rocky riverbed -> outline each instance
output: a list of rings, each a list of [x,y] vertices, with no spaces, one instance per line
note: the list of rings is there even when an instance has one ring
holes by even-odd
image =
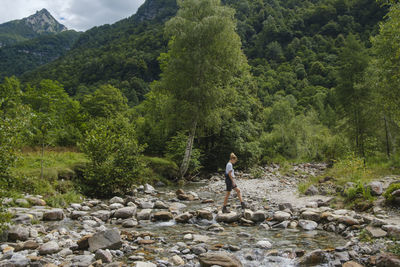
[[[400,266],[400,259],[386,252],[386,247],[395,243],[400,237],[400,220],[395,210],[389,213],[382,207],[376,206],[373,213],[359,213],[343,209],[332,209],[329,205],[331,198],[317,194],[300,198],[297,192],[297,183],[308,176],[323,173],[326,167],[322,164],[303,164],[291,166],[297,175],[281,175],[279,166],[274,165],[263,168],[261,178],[252,180],[249,174],[241,173],[237,183],[241,189],[249,208],[242,211],[236,198],[231,197],[230,213],[222,214],[220,210],[225,188],[222,175],[215,175],[209,179],[190,184],[179,190],[163,187],[141,186],[125,197],[115,197],[109,200],[88,199],[80,203],[75,203],[64,209],[50,209],[40,196],[28,196],[13,202],[20,203],[35,203],[31,208],[10,207],[9,211],[14,214],[13,224],[0,243],[0,266],[161,266],[304,266]],[[360,233],[373,237],[373,242],[361,242]]]

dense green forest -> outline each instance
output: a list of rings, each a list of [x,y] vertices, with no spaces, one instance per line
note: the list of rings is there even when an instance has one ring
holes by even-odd
[[[18,76],[28,71],[35,69],[40,66],[50,62],[66,54],[77,40],[80,34],[75,31],[65,31],[58,34],[44,35],[30,40],[19,42],[16,44],[7,46],[0,48],[0,78],[9,77],[16,74]]]
[[[142,167],[166,164],[175,172],[189,154],[187,176],[196,175],[200,170],[215,171],[223,166],[230,152],[234,151],[240,159],[238,165],[243,168],[284,160],[333,162],[349,155],[360,157],[364,162],[386,160],[399,167],[399,103],[400,3],[391,2],[386,3],[373,0],[329,0],[309,1],[249,0],[222,0],[224,8],[193,15],[193,20],[185,18],[185,13],[177,13],[180,19],[172,19],[177,11],[176,1],[147,0],[134,16],[111,25],[96,27],[80,35],[70,51],[57,60],[16,77],[5,78],[0,87],[1,149],[0,153],[1,180],[12,184],[9,168],[14,162],[14,151],[23,146],[63,146],[76,147],[87,155],[91,162],[86,169],[83,190],[93,187],[102,176],[101,191],[108,196],[126,185],[128,177],[144,177],[153,175],[150,170]],[[223,17],[229,26],[232,21],[232,29],[223,29],[213,24],[215,17]],[[227,40],[240,44],[235,49],[223,42]],[[217,0],[204,0],[204,5],[219,4]],[[19,75],[17,65],[9,69]]]

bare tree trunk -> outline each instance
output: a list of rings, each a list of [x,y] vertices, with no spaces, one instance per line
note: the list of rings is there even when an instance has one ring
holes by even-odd
[[[43,136],[41,151],[41,176],[40,174],[41,180],[43,180],[44,173],[43,170],[44,152],[44,138]]]
[[[182,179],[186,173],[188,169],[191,156],[194,138],[197,126],[197,119],[193,121],[192,127],[190,130],[189,135],[186,146],[184,157],[182,163],[180,167],[180,174]]]
[[[385,129],[386,141],[386,150],[388,158],[390,158],[390,150],[389,135],[388,127],[386,117],[384,114]]]

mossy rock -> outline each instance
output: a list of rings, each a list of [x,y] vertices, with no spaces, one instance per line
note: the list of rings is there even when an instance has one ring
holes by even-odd
[[[177,177],[178,177],[179,169],[176,163],[170,160],[164,158],[152,157],[144,157],[147,167],[148,167],[156,174],[168,179],[173,179]]]
[[[395,182],[397,183],[393,183],[388,187],[383,195],[386,199],[386,201],[390,204],[400,205],[399,197],[394,195],[393,192],[400,190],[400,182]]]

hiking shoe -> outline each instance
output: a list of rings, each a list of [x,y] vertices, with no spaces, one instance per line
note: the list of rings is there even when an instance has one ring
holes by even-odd
[[[245,202],[241,202],[241,206],[243,210],[246,209],[246,203]]]
[[[222,213],[230,213],[229,209],[225,206],[223,206],[222,211]]]

